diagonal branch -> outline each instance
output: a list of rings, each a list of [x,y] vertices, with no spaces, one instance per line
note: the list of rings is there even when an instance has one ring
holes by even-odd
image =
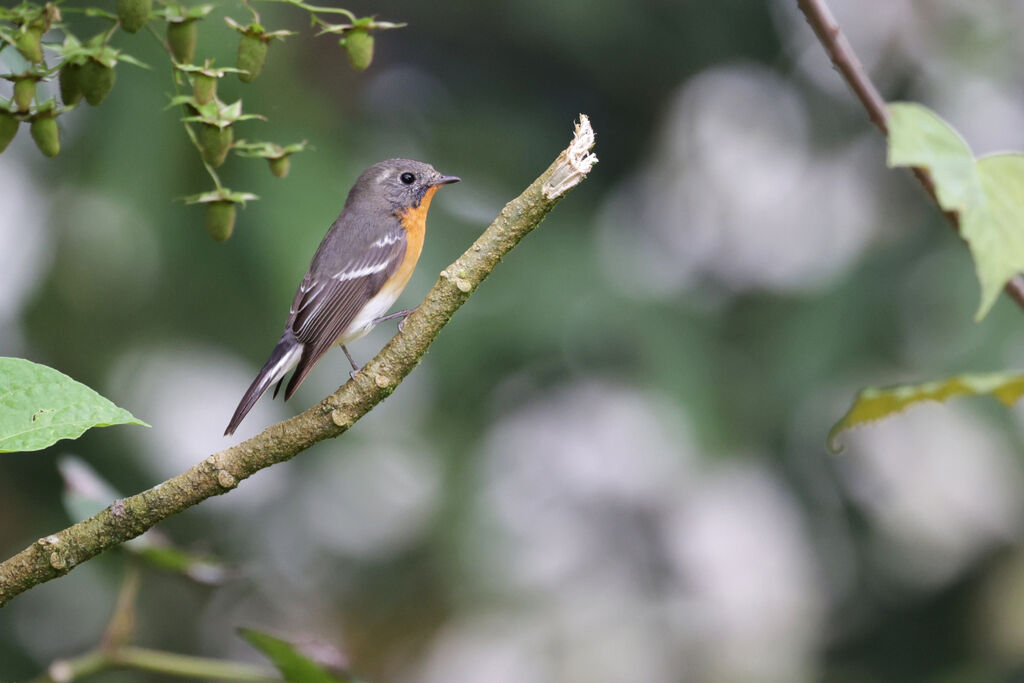
[[[107,550],[137,536],[164,519],[206,499],[234,489],[239,482],[266,467],[287,460],[320,441],[339,436],[394,391],[419,362],[444,325],[500,261],[522,239],[535,228],[565,193],[584,178],[598,158],[590,153],[595,138],[587,116],[581,115],[572,143],[521,195],[509,202],[474,244],[443,272],[420,306],[408,317],[403,329],[356,376],[315,406],[296,416],[272,426],[245,442],[211,455],[185,472],[146,491],[118,501],[96,515],[40,540],[0,564],[0,606],[37,584],[62,576],[78,565]]]
[[[888,135],[886,103],[866,72],[855,52],[843,33],[825,0],[797,0],[798,5],[833,63],[860,101],[872,122],[884,135]],[[1024,309],[1024,280],[1018,275],[1006,283],[1004,290],[1020,307]],[[921,167],[914,167],[913,173],[934,201],[938,202],[933,180],[927,170]],[[959,233],[961,223],[956,212],[943,212],[954,228]]]

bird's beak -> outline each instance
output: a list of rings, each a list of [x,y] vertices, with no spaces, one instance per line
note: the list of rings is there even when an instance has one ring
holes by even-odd
[[[450,176],[442,175],[435,181],[434,185],[445,185],[460,182],[461,178],[454,176]]]

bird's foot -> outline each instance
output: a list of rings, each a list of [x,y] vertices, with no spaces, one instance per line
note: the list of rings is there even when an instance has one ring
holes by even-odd
[[[404,324],[407,318],[412,312],[416,310],[415,308],[411,309],[406,309],[384,316],[374,319],[373,324],[375,325],[381,322],[397,318],[401,318],[398,324],[398,332],[404,332]]]

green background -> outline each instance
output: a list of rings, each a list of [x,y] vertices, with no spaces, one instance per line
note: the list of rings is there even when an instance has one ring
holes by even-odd
[[[79,455],[124,493],[143,490],[237,440],[219,436],[242,392],[271,350],[305,266],[360,170],[383,158],[411,156],[464,179],[436,196],[421,263],[398,306],[414,306],[444,268],[566,145],[579,112],[590,115],[597,137],[595,170],[498,268],[441,334],[420,366],[388,401],[341,439],[321,445],[162,525],[180,545],[215,554],[237,568],[238,578],[214,588],[154,570],[143,576],[137,644],[193,654],[261,661],[233,630],[244,625],[295,640],[314,638],[345,651],[358,675],[369,681],[1010,681],[1024,658],[1024,572],[1019,413],[983,399],[922,408],[846,436],[843,456],[827,455],[824,436],[861,387],[1021,366],[1019,310],[1003,298],[981,324],[971,322],[979,291],[968,252],[907,172],[886,170],[884,147],[791,2],[529,2],[365,3],[346,7],[409,27],[378,34],[376,60],[365,73],[354,73],[333,37],[313,38],[302,11],[261,2],[265,25],[301,33],[271,47],[265,72],[250,86],[225,77],[219,92],[269,119],[240,124],[236,137],[310,143],[282,182],[261,161],[231,157],[220,173],[227,186],[261,195],[240,213],[234,238],[216,245],[204,233],[202,211],[174,200],[211,185],[166,98],[172,90],[167,61],[150,35],[118,35],[113,44],[154,67],[151,72],[123,64],[108,101],[61,116],[64,149],[54,161],[39,156],[24,128],[0,161],[0,354],[27,357],[79,379],[154,426],[101,429],[38,453],[4,455],[0,464],[0,550],[9,555],[70,522],[61,506],[57,457]],[[1019,32],[1024,16],[1013,2],[835,3],[834,9],[887,99],[921,100],[957,127],[977,153],[1024,147]],[[22,680],[99,642],[126,560],[113,552],[18,598],[0,613],[0,680]],[[318,401],[348,376],[344,355],[332,351],[288,404],[263,399],[238,430],[243,438]],[[231,65],[237,37],[220,18],[248,19],[242,5],[225,2],[200,27],[199,55]],[[395,329],[388,323],[350,348],[360,362],[369,359]],[[112,672],[95,680],[161,680]],[[75,16],[85,37],[103,26]],[[9,48],[3,70],[19,68]]]

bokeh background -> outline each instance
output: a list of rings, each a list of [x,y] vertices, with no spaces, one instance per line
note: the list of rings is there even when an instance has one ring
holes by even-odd
[[[792,0],[378,3],[355,0],[345,7],[409,25],[379,35],[374,65],[357,75],[332,37],[313,39],[304,12],[260,3],[267,27],[299,29],[301,36],[272,45],[266,70],[252,86],[225,78],[220,94],[269,119],[240,125],[241,137],[312,143],[281,182],[260,161],[231,158],[221,173],[230,188],[256,192],[229,243],[211,243],[200,211],[174,200],[210,186],[172,108],[167,61],[150,35],[119,36],[114,44],[156,68],[119,67],[117,84],[106,103],[63,117],[63,152],[44,160],[24,129],[0,159],[0,352],[51,365],[96,389],[154,426],[105,428],[38,453],[4,455],[0,464],[0,549],[5,557],[71,521],[61,506],[57,458],[76,454],[125,493],[143,490],[239,439],[220,436],[241,393],[270,352],[307,262],[360,170],[383,157],[412,156],[465,179],[435,199],[423,259],[400,305],[414,306],[439,273],[567,143],[578,112],[591,115],[601,164],[488,279],[394,395],[341,439],[323,444],[160,526],[182,546],[216,554],[237,570],[238,577],[215,588],[152,569],[144,573],[136,643],[196,655],[263,661],[234,632],[243,625],[339,648],[366,681],[437,682],[1010,681],[1024,672],[1024,528],[1021,413],[982,399],[928,406],[848,435],[843,456],[828,455],[824,436],[860,387],[1021,366],[1021,312],[1004,299],[980,325],[971,321],[979,294],[968,252],[908,173],[885,169],[884,144],[828,62]],[[1024,148],[1023,5],[1007,0],[832,0],[833,9],[886,98],[924,101],[953,123],[978,153]],[[19,597],[0,613],[0,681],[21,680],[97,644],[114,604],[126,557],[111,553]],[[264,398],[239,429],[241,439],[316,402],[348,376],[345,357],[332,351],[287,405]],[[220,17],[248,18],[242,5],[227,1],[201,26],[199,54],[232,65],[236,38]],[[385,325],[351,348],[365,362],[394,331]],[[96,681],[168,680],[136,673],[106,673]],[[20,68],[7,48],[0,70]]]

